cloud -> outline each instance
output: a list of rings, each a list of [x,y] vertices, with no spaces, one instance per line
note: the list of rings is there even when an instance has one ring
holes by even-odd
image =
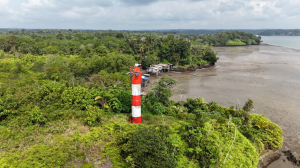
[[[7,4],[8,2],[8,0],[0,0],[0,4]]]
[[[184,28],[195,29],[211,28],[215,29],[244,28],[293,28],[298,21],[300,16],[299,7],[300,9],[300,0],[100,0],[74,0],[71,2],[68,0],[13,0],[0,0],[0,27],[40,28],[68,28],[99,29],[170,29]],[[280,21],[286,23],[280,25]]]
[[[151,4],[155,2],[157,2],[160,0],[120,0],[121,3],[122,1],[122,3],[127,5],[142,6]]]
[[[103,7],[109,7],[115,5],[119,1],[115,0],[72,0],[72,1],[71,5],[69,0],[54,0],[56,4],[59,4],[59,7],[62,8],[71,8],[75,6],[80,7],[96,7],[94,6]]]
[[[47,8],[45,9],[50,8],[55,8],[56,6],[52,0],[28,0],[28,2],[23,2],[20,4],[21,8],[30,9],[36,9]]]

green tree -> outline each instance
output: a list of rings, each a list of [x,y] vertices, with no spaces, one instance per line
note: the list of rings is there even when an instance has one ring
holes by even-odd
[[[151,128],[140,127],[137,131],[134,132],[122,149],[123,152],[127,162],[132,165],[132,167],[155,168],[162,168],[160,167],[168,168],[172,168],[176,167],[177,163],[176,162],[175,157],[170,151],[169,153],[170,148],[166,142],[164,133],[163,133]]]
[[[173,79],[165,77],[164,77],[160,79],[157,86],[152,89],[154,92],[154,93],[156,100],[164,105],[168,105],[169,103],[169,99],[172,95],[172,91],[171,90],[176,84],[178,82]]]
[[[7,37],[6,38],[6,43],[4,45],[4,51],[7,52],[11,51],[13,48],[16,49],[17,49],[17,44],[18,40],[17,42],[18,38],[16,36],[12,35]]]
[[[206,51],[205,53],[205,57],[204,55],[203,59],[213,64],[216,62],[218,62],[216,61],[220,58],[216,57],[216,53],[215,53],[212,51]]]
[[[56,35],[56,38],[60,40],[62,40],[64,37],[64,35],[60,33]]]

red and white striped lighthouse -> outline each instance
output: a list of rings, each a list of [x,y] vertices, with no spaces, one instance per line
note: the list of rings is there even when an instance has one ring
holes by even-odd
[[[135,64],[135,66],[131,66],[130,68],[130,72],[132,88],[132,117],[131,122],[134,123],[142,123],[141,112],[141,91],[142,73],[142,66],[139,64]]]

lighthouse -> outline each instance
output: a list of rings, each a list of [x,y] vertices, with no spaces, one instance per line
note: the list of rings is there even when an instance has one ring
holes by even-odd
[[[142,66],[139,64],[135,64],[135,66],[131,66],[130,69],[131,82],[132,90],[132,115],[131,122],[134,123],[142,123],[141,112],[141,91],[142,73]]]

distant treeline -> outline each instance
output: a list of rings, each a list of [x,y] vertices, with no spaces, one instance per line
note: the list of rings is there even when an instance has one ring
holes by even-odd
[[[255,35],[266,36],[300,36],[300,29],[226,29],[228,30],[224,29],[174,29],[170,30],[155,30],[153,31],[162,32],[170,32],[177,33],[196,34],[216,34],[220,32],[237,31],[255,34]],[[140,32],[150,32],[148,31],[137,31]]]
[[[300,29],[289,29],[285,30],[266,30],[260,33],[259,34],[259,35],[264,36],[300,36]]]
[[[187,34],[216,34],[220,32],[237,31],[242,32],[251,33],[255,35],[266,36],[300,36],[300,29],[159,29],[155,30],[135,30],[131,31],[125,30],[119,30],[122,32],[127,32],[146,33],[155,32],[163,34],[176,34],[180,33]],[[1,29],[0,27],[0,34],[4,32],[10,32],[10,34],[23,31],[29,31],[42,32],[45,30],[43,29]],[[84,30],[74,29],[73,32],[95,32],[100,30]],[[53,31],[62,31],[57,29]],[[67,29],[63,30],[66,31]]]
[[[220,32],[216,34],[207,34],[199,35],[199,39],[203,40],[204,43],[207,43],[213,46],[225,46],[244,45],[259,45],[261,42],[261,38],[260,36],[256,36],[250,33],[234,31],[227,31],[225,32]]]

